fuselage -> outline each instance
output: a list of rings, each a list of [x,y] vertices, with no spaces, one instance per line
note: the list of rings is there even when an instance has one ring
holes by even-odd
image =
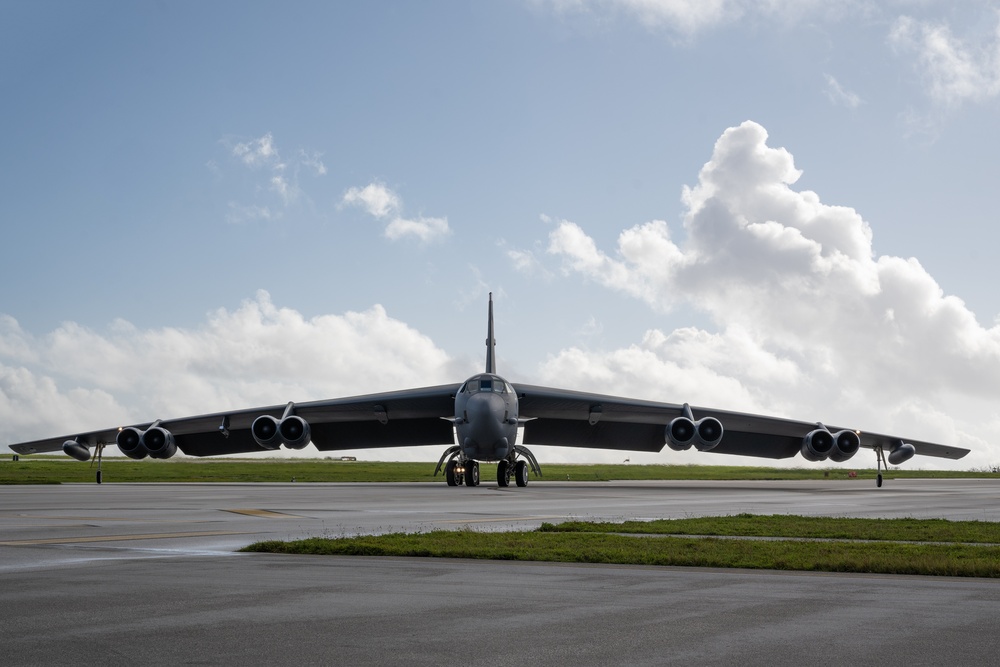
[[[498,375],[486,373],[470,377],[460,388],[455,398],[455,424],[458,443],[465,457],[485,461],[498,461],[507,457],[516,445],[518,421],[518,399],[511,385]]]

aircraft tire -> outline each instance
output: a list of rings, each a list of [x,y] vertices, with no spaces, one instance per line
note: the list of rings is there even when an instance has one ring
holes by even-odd
[[[528,484],[528,467],[527,462],[523,460],[518,460],[515,466],[515,479],[517,487],[526,487]]]
[[[499,460],[497,467],[497,481],[499,487],[509,487],[511,477],[511,473],[509,463],[507,460]]]
[[[465,469],[465,480],[466,486],[471,487],[478,486],[480,481],[479,467],[478,462],[473,460],[467,463]]]
[[[100,485],[101,483],[102,485],[102,472],[103,471],[100,470],[96,471],[96,483]]]
[[[459,484],[455,470],[458,464],[453,458],[446,466],[445,477],[448,486],[456,486]]]
[[[882,473],[878,473],[877,477],[876,484],[878,488],[881,488],[883,483],[883,477]]]

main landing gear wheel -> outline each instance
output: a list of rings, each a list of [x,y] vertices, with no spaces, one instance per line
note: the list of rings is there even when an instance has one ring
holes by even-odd
[[[471,487],[478,486],[480,482],[480,475],[478,461],[471,460],[466,463],[465,468],[465,480],[466,486]]]
[[[505,459],[499,461],[497,467],[497,479],[499,487],[509,487],[511,476],[511,469],[508,461]]]
[[[446,467],[445,473],[446,481],[448,486],[458,486],[460,482],[460,475],[456,474],[456,469],[458,466],[458,461],[454,460],[449,461]]]
[[[878,488],[882,487],[883,481],[883,476],[881,472],[880,471],[877,475],[877,477],[876,484]]]
[[[517,487],[526,487],[528,483],[528,466],[526,461],[522,460],[518,460],[515,466],[515,479]]]

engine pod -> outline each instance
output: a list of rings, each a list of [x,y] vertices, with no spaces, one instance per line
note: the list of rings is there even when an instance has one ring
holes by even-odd
[[[137,460],[144,458],[149,454],[142,444],[142,432],[134,427],[128,427],[120,430],[116,438],[116,445],[123,454],[129,458]]]

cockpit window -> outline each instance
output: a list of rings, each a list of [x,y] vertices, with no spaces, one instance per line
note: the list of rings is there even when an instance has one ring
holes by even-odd
[[[460,388],[458,393],[467,393],[490,392],[503,394],[510,393],[514,393],[512,387],[499,377],[491,376],[480,376],[469,380]]]

